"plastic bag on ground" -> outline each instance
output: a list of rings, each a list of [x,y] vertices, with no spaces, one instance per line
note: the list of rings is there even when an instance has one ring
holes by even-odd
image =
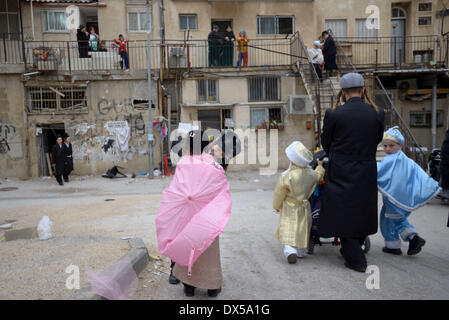
[[[41,240],[46,240],[52,237],[51,230],[51,226],[52,222],[48,216],[43,216],[38,225],[37,229],[40,241]]]

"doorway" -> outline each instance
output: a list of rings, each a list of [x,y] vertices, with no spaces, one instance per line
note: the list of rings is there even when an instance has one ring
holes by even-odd
[[[217,25],[219,27],[219,31],[218,33],[223,36],[226,31],[226,28],[229,24],[233,29],[232,20],[211,20],[211,31],[213,26],[213,25]]]
[[[49,176],[54,172],[51,165],[52,157],[52,148],[56,142],[56,138],[58,135],[62,136],[65,132],[65,128],[64,123],[58,123],[56,124],[42,124],[37,126],[36,129],[42,132],[37,136],[37,143],[39,171],[39,176]]]
[[[396,7],[397,8],[392,8],[391,25],[391,63],[400,64],[405,63],[406,37],[406,13],[404,9]]]
[[[220,109],[216,109],[214,110],[199,110],[198,113],[198,119],[201,123],[201,130],[205,131],[209,128],[218,129],[216,130],[221,130],[221,122]]]

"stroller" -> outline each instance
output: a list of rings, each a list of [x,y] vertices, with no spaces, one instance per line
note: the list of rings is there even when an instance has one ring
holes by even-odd
[[[427,164],[427,171],[430,176],[435,180],[438,182],[440,181],[440,172],[441,154],[441,150],[439,149],[433,149],[431,155],[430,153],[429,158]]]
[[[311,208],[312,218],[312,224],[310,237],[308,246],[307,250],[309,254],[313,254],[315,246],[316,245],[322,246],[324,244],[331,244],[335,246],[341,245],[338,237],[334,237],[332,241],[321,241],[321,238],[319,234],[318,225],[321,206],[323,191],[325,182],[324,180],[316,186],[314,191],[309,200]],[[318,166],[317,159],[323,160],[323,166],[326,170],[327,167],[328,159],[324,150],[319,150],[314,154],[312,162],[310,164],[313,169],[314,169]],[[364,241],[362,245],[362,249],[366,254],[370,249],[371,244],[368,236],[367,236]]]

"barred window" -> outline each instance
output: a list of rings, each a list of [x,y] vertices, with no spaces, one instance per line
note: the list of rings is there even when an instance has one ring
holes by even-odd
[[[197,15],[195,14],[180,14],[179,16],[179,20],[180,30],[196,30],[197,28]]]
[[[249,92],[248,96],[250,101],[276,101],[280,100],[280,79],[275,77],[265,77],[263,78],[252,78],[248,79],[248,84]]]
[[[208,80],[198,80],[197,85],[197,97],[198,103],[205,102],[209,103],[212,102],[218,102],[218,81],[216,80],[206,79]]]
[[[281,124],[282,122],[282,109],[279,107],[275,107],[273,108],[251,108],[250,119],[250,124],[253,128],[261,125],[265,122],[266,123],[271,123],[276,122],[277,124]]]
[[[27,87],[28,95],[28,108],[29,112],[53,112],[82,111],[82,109],[86,107],[86,88],[80,87]]]
[[[432,119],[431,121],[432,113],[430,112],[410,112],[410,127],[431,127]],[[443,119],[444,113],[442,110],[438,110],[437,113],[437,127],[439,127],[443,126]]]

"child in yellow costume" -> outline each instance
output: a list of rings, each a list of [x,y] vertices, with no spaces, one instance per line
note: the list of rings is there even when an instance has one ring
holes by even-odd
[[[296,263],[297,259],[304,257],[310,236],[310,232],[312,224],[311,211],[308,199],[312,194],[316,185],[322,180],[325,172],[320,159],[315,170],[311,169],[309,165],[313,158],[312,154],[300,141],[295,141],[287,147],[285,151],[290,163],[289,169],[282,173],[278,181],[274,192],[273,207],[280,215],[279,227],[275,234],[278,239],[283,246],[284,255],[289,263]]]
[[[244,67],[248,66],[248,44],[250,41],[250,39],[248,39],[247,34],[245,30],[241,30],[239,33],[237,40],[238,48],[238,57],[237,66],[239,67],[244,66]]]

